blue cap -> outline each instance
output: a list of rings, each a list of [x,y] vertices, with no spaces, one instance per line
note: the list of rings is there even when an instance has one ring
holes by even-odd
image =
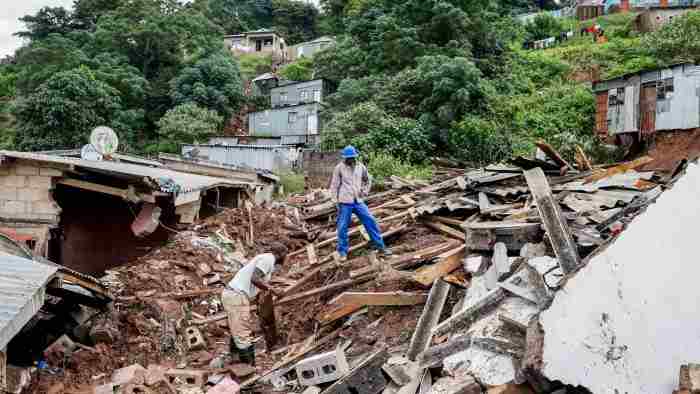
[[[344,159],[355,158],[359,156],[359,154],[355,147],[351,146],[346,146],[342,151],[342,156]]]

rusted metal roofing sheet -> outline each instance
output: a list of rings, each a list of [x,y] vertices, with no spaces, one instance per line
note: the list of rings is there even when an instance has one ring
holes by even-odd
[[[90,171],[103,173],[143,183],[145,177],[153,181],[160,179],[170,179],[180,188],[179,193],[187,193],[219,186],[240,187],[254,185],[249,183],[219,178],[180,172],[163,168],[157,168],[129,163],[105,161],[90,161],[76,158],[55,156],[37,153],[9,151],[0,150],[0,156],[51,164],[67,165],[81,168]],[[168,188],[162,186],[160,191],[169,192]]]
[[[58,268],[2,252],[0,252],[0,349],[4,349],[10,341],[39,310],[44,303],[46,286],[55,276]]]

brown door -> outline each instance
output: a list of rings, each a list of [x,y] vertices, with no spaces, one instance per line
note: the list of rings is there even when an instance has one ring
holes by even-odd
[[[656,84],[642,86],[640,98],[641,131],[642,135],[649,135],[655,132],[656,97],[657,93]]]
[[[608,121],[607,117],[608,107],[608,91],[598,93],[596,97],[596,131],[600,139],[604,139],[608,136]]]

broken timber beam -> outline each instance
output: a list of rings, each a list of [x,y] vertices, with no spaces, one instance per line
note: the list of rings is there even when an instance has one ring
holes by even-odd
[[[428,215],[424,218],[427,220],[443,223],[449,225],[460,227],[464,224],[464,221],[445,217],[442,216]]]
[[[427,347],[424,351],[420,353],[415,361],[418,361],[420,368],[431,368],[440,365],[444,359],[451,355],[468,349],[472,342],[470,335],[459,335],[444,343],[431,347]]]
[[[539,141],[534,144],[540,149],[561,168],[564,172],[568,169],[574,169],[552,146],[548,144],[543,141]]]
[[[591,163],[589,159],[583,150],[578,144],[576,147],[575,156],[579,170],[584,171],[589,171],[593,168]]]
[[[415,293],[409,292],[397,291],[395,292],[344,292],[329,302],[329,304],[361,304],[365,306],[396,306],[417,305],[426,302],[428,295],[427,293]]]
[[[418,251],[409,254],[398,256],[388,261],[391,267],[395,269],[405,269],[419,262],[431,259],[457,246],[456,241],[450,241]],[[369,266],[350,272],[350,278],[355,278],[377,272],[380,270],[375,266]]]
[[[626,172],[630,170],[636,169],[647,164],[651,163],[654,159],[648,156],[643,156],[632,161],[623,163],[603,170],[596,171],[591,175],[585,179],[584,184],[595,182],[599,180],[607,178],[617,174],[621,174]]]
[[[412,361],[416,360],[417,356],[428,348],[432,335],[432,329],[436,326],[438,322],[451,288],[450,284],[440,279],[434,282],[427,299],[426,304],[418,321],[412,337],[407,355],[407,358]]]
[[[466,239],[466,235],[461,231],[452,228],[444,224],[432,221],[424,221],[423,224],[444,234],[453,238],[458,239],[463,241]]]
[[[313,289],[306,292],[283,298],[275,302],[275,306],[283,305],[292,302],[297,301],[324,293],[330,291],[339,289],[351,286],[369,281],[373,279],[371,275],[358,278],[354,279],[349,279],[345,280],[326,286],[319,288]]]
[[[466,248],[465,244],[446,252],[437,257],[439,261],[435,264],[421,268],[413,276],[413,280],[427,287],[433,284],[434,281],[448,274],[462,266],[462,261],[465,255]]]
[[[577,246],[569,232],[566,222],[562,217],[558,204],[552,194],[546,178],[543,172],[540,168],[535,168],[524,172],[525,177],[532,194],[541,218],[547,231],[557,258],[561,267],[565,274],[569,274],[577,269],[581,263],[578,253]]]

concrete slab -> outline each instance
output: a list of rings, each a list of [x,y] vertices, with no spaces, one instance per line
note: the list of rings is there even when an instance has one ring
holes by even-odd
[[[542,313],[541,320],[544,331],[544,376],[573,385],[581,385],[598,394],[628,393],[647,394],[670,393],[679,385],[678,367],[689,360],[697,360],[700,353],[700,321],[697,317],[697,300],[700,296],[697,280],[700,268],[695,262],[698,251],[697,227],[700,222],[700,210],[697,206],[700,193],[700,166],[690,163],[686,175],[634,220],[615,242],[588,263],[557,294],[551,307]]]

